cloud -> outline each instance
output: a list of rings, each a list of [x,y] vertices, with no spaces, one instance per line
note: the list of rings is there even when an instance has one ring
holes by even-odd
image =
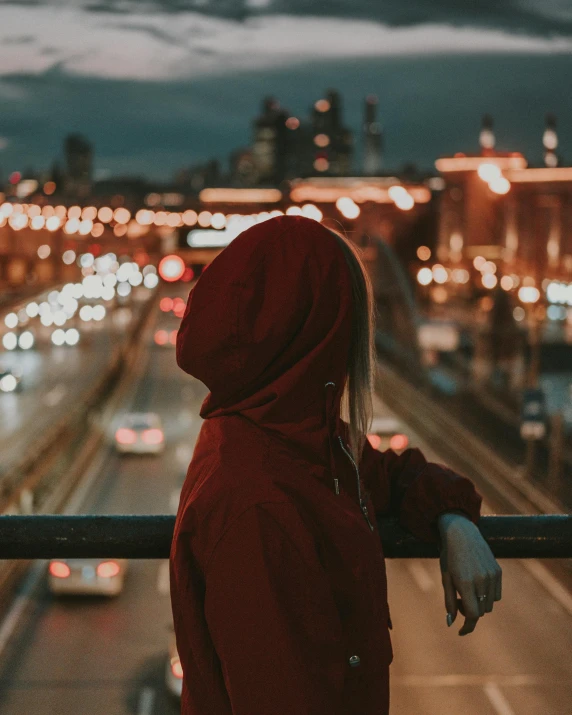
[[[49,5],[54,8],[83,7],[90,12],[124,14],[182,14],[197,10],[206,15],[240,21],[262,14],[295,16],[300,17],[317,16],[327,18],[359,19],[384,24],[391,27],[409,26],[432,23],[500,29],[512,32],[543,36],[572,34],[572,11],[569,0],[481,0],[477,3],[464,0],[408,0],[382,0],[259,0],[43,0],[27,0],[34,5]],[[19,0],[13,0],[15,4],[26,4]]]
[[[411,15],[399,14],[395,8],[410,6],[388,4],[396,11],[391,16],[392,25],[364,19],[277,14],[248,14],[245,3],[211,2],[203,6],[200,13],[181,9],[175,0],[171,3],[137,3],[123,2],[91,3],[89,7],[63,2],[35,6],[5,5],[0,8],[0,74],[40,74],[54,69],[74,75],[120,79],[151,80],[175,80],[286,66],[308,61],[449,54],[479,54],[506,53],[547,54],[572,52],[572,36],[533,36],[471,26],[456,27],[451,24],[414,24],[414,17],[420,17],[420,2],[414,2]],[[275,1],[264,10],[277,7],[300,13],[301,3]],[[436,6],[436,16],[445,16],[444,8],[455,8],[459,3],[449,0]],[[26,45],[6,41],[21,35],[21,27],[26,27]],[[221,16],[223,6],[228,16],[242,7],[244,17],[236,19]],[[354,11],[355,16],[367,6],[373,7],[373,3],[357,2]],[[312,2],[313,12],[320,9],[321,2]],[[460,18],[463,13],[450,11],[449,15]],[[554,12],[559,0],[551,0]]]
[[[70,130],[83,132],[95,143],[97,169],[115,174],[146,173],[166,178],[176,168],[213,156],[225,159],[229,151],[250,142],[251,121],[264,94],[274,94],[294,113],[304,118],[311,103],[328,87],[336,87],[343,93],[345,122],[355,130],[358,147],[364,95],[372,91],[380,96],[380,119],[385,131],[384,166],[395,167],[407,158],[429,168],[438,154],[476,149],[480,114],[487,112],[494,114],[499,148],[523,150],[538,162],[542,160],[543,113],[552,110],[562,119],[572,114],[572,95],[561,88],[567,86],[572,45],[572,7],[569,0],[481,0],[478,5],[464,0],[257,0],[23,0],[12,3],[0,0],[0,98],[3,104],[0,133],[10,141],[1,154],[3,172],[28,166],[47,167],[60,152],[63,138]],[[572,129],[564,121],[558,131],[562,148],[572,145]]]
[[[217,156],[225,163],[230,152],[251,142],[251,124],[265,95],[275,95],[288,110],[304,120],[314,102],[330,86],[342,93],[344,122],[355,131],[358,170],[364,95],[374,92],[379,98],[379,117],[384,133],[384,168],[394,172],[405,161],[413,161],[430,170],[436,157],[460,151],[477,151],[481,114],[492,113],[499,150],[524,151],[532,162],[541,163],[544,114],[553,111],[559,120],[558,135],[565,162],[569,164],[572,127],[564,118],[572,116],[572,94],[561,91],[568,82],[570,59],[565,55],[490,55],[447,57],[443,55],[418,59],[407,57],[331,61],[317,64],[309,74],[306,65],[246,72],[227,77],[212,76],[169,82],[94,79],[54,72],[47,75],[5,78],[4,83],[19,87],[28,96],[24,101],[5,104],[0,131],[11,143],[1,155],[2,174],[29,166],[48,167],[59,154],[65,134],[78,130],[94,143],[97,169],[110,171],[113,175],[138,174],[168,178],[176,168]]]

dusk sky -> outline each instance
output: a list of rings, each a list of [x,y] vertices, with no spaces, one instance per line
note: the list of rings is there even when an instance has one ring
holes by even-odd
[[[364,97],[371,92],[379,97],[379,118],[385,134],[384,170],[391,171],[409,160],[430,169],[438,155],[476,151],[481,114],[493,114],[498,149],[523,151],[532,164],[542,162],[541,141],[545,112],[553,112],[558,119],[559,149],[566,163],[572,163],[572,4],[567,0],[435,0],[62,0],[12,2],[0,0],[0,175],[30,167],[45,169],[60,155],[63,137],[72,130],[83,133],[95,144],[97,177],[137,174],[166,179],[178,168],[217,156],[226,168],[229,151],[250,144],[251,124],[264,96],[272,93],[291,113],[305,119],[313,102],[332,86],[342,92],[345,123],[358,133],[355,169],[360,169],[359,129]]]

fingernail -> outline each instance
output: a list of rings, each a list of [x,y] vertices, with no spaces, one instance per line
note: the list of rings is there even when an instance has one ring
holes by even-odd
[[[449,627],[452,625],[453,621],[453,619],[452,614],[448,613],[447,612],[446,619],[448,628]]]

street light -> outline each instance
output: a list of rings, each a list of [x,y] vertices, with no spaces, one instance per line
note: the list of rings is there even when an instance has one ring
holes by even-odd
[[[500,178],[502,175],[501,169],[498,165],[491,163],[483,163],[478,166],[477,173],[480,178],[487,183],[489,183],[495,179]]]
[[[510,183],[504,176],[500,176],[496,178],[489,182],[489,187],[492,192],[499,195],[503,195],[507,194],[511,187]]]

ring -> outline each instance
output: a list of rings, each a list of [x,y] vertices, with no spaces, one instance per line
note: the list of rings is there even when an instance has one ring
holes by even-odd
[[[487,596],[485,595],[481,596],[478,596],[478,600],[481,601],[482,601],[486,600]]]

